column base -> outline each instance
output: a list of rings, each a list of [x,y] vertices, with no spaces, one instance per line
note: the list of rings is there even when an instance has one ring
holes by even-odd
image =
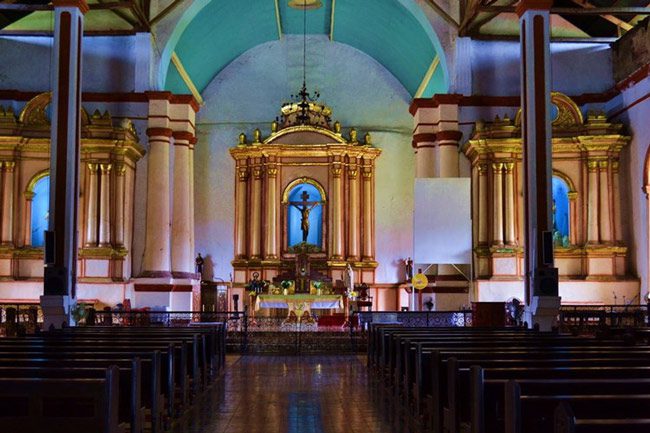
[[[74,299],[66,295],[42,295],[40,298],[40,303],[44,319],[43,330],[56,329],[60,329],[67,326],[74,326],[75,324],[71,314],[71,306],[75,303]]]
[[[528,323],[531,328],[538,324],[539,330],[543,332],[550,332],[557,328],[558,324],[558,317],[561,304],[561,296],[533,296],[531,303],[531,305],[527,306],[524,312],[524,320]]]
[[[198,311],[200,308],[200,281],[195,279],[161,279],[139,278],[134,281],[134,297],[133,308],[139,308],[148,307],[154,309],[183,312]]]

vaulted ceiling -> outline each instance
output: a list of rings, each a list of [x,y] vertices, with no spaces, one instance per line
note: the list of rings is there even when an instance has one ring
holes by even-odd
[[[306,30],[309,35],[328,35],[332,41],[346,44],[358,49],[375,59],[394,75],[412,95],[426,96],[446,91],[447,85],[446,68],[441,46],[428,20],[418,5],[412,0],[322,0],[320,7],[306,11]],[[281,39],[286,35],[303,34],[303,11],[289,6],[287,0],[271,1],[267,0],[225,1],[212,0],[208,2],[195,3],[190,7],[165,48],[162,61],[161,82],[166,90],[183,93],[188,92],[187,81],[181,74],[186,73],[200,93],[225,66],[249,49],[265,42]]]

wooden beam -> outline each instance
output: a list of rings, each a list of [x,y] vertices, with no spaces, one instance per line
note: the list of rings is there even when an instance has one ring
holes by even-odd
[[[556,43],[607,43],[607,44],[615,42],[618,38],[612,37],[611,38],[607,37],[551,37],[551,42]],[[503,35],[481,34],[472,35],[472,39],[476,40],[493,41],[520,41],[519,35]]]
[[[330,41],[333,41],[334,26],[336,2],[336,0],[332,0],[332,8],[330,16],[330,28],[329,37]]]
[[[274,0],[275,6],[275,13],[276,23],[278,34],[278,39],[281,40],[283,36],[282,26],[281,21],[279,5],[279,0]]]
[[[133,27],[134,30],[138,30],[141,25],[138,21],[129,16],[121,10],[114,9],[110,9],[112,13],[119,17]],[[107,4],[109,3],[103,0],[98,0],[98,4]],[[129,8],[130,10],[134,2],[129,0]]]
[[[440,57],[436,54],[422,80],[413,98],[420,98],[425,91],[438,66],[440,62]]]
[[[500,14],[496,13],[489,13],[477,19],[477,17],[470,22],[466,24],[465,28],[463,29],[463,33],[461,36],[469,35],[472,36],[471,34],[474,30],[478,30],[482,26],[488,23]],[[519,0],[510,0],[507,5],[513,5]]]
[[[153,26],[164,18],[185,0],[175,0],[169,5],[165,8],[153,18],[150,21],[150,25]]]
[[[645,7],[596,7],[592,9],[560,7],[555,7],[550,10],[550,14],[569,15],[602,15],[606,14],[623,15],[650,15],[650,9]],[[511,6],[483,6],[479,8],[479,12],[500,13],[515,13],[515,7]]]
[[[151,27],[150,24],[148,20],[137,1],[133,1],[131,8],[131,12],[135,15],[143,29],[147,31],[151,31]]]
[[[136,34],[136,30],[131,29],[127,30],[84,30],[83,35],[88,37],[97,36],[131,36]],[[0,36],[52,36],[54,31],[48,30],[0,30]]]
[[[192,80],[175,51],[171,54],[171,60],[174,65],[179,73],[179,74],[190,91],[196,100],[200,105],[204,105],[204,100]]]
[[[434,0],[427,0],[426,4],[429,4],[440,17],[450,24],[456,29],[460,28],[460,24],[450,15]]]
[[[36,4],[14,3],[0,3],[0,10],[19,11],[31,12],[36,11],[46,11],[53,10],[53,6],[50,4]],[[120,2],[94,3],[88,5],[90,10],[102,10],[123,9],[127,9],[131,7],[131,1],[122,1]]]

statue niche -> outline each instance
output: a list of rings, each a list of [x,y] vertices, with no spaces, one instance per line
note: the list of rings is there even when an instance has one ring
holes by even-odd
[[[323,213],[324,198],[321,193],[322,189],[319,184],[312,180],[308,179],[299,179],[297,184],[293,181],[287,188],[286,199],[287,211],[287,225],[288,247],[292,248],[301,243],[315,246],[318,250],[322,249]]]

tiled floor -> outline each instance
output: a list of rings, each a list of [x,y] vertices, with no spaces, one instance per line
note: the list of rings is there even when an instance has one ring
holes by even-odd
[[[375,400],[366,371],[363,357],[349,356],[255,356],[230,357],[226,374],[210,393],[186,415],[175,429],[175,433],[396,433],[386,420],[386,409],[381,410]]]

